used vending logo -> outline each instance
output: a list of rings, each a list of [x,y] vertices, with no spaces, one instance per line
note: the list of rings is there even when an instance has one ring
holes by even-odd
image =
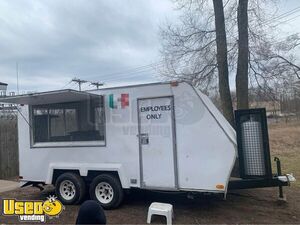
[[[55,217],[58,218],[62,211],[65,209],[62,203],[53,196],[51,196],[45,201],[20,201],[13,199],[4,199],[3,202],[3,209],[2,214],[5,216],[18,216],[20,221],[23,222],[29,221],[32,222],[46,222],[46,217],[50,218],[50,219]]]

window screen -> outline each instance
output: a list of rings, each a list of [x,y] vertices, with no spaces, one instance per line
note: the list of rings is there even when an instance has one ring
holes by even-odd
[[[43,142],[63,142],[86,141],[104,141],[105,127],[105,121],[103,103],[101,95],[99,98],[94,98],[84,101],[64,103],[57,104],[37,105],[33,106],[31,111],[32,115],[33,133],[33,139],[34,143]]]

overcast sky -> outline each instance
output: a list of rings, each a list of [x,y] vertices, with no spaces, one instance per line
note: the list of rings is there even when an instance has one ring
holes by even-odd
[[[167,0],[47,0],[41,1],[33,0],[0,0],[0,82],[9,83],[9,90],[16,90],[16,61],[19,66],[19,78],[20,90],[40,91],[64,88],[75,88],[75,84],[67,84],[74,77],[95,81],[103,81],[109,84],[117,82],[147,82],[157,80],[156,73],[151,66],[141,66],[157,63],[160,59],[159,55],[160,43],[158,32],[159,28],[166,20],[176,20],[177,14],[171,1]],[[283,26],[284,34],[300,31],[300,18],[296,18]],[[300,0],[284,0],[280,7],[280,11],[284,12],[300,6]],[[83,88],[90,88],[85,84]],[[140,67],[138,70],[132,68]],[[296,16],[300,13],[292,15]]]
[[[8,83],[11,90],[16,88],[16,62],[18,62],[19,72],[19,84],[21,90],[43,90],[60,89],[73,77],[109,83],[123,81],[140,81],[145,82],[153,80],[154,72],[150,66],[140,68],[138,73],[134,70],[127,70],[137,67],[159,62],[159,39],[158,35],[159,25],[168,19],[174,17],[173,7],[171,2],[167,0],[74,0],[50,0],[46,1],[26,0],[0,0],[0,81]],[[125,80],[125,74],[114,74],[125,71],[131,77]],[[67,85],[66,87],[75,87],[75,85]]]

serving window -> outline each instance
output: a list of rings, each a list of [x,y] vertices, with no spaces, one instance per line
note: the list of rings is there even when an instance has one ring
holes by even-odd
[[[32,139],[34,144],[41,143],[48,143],[79,142],[100,141],[104,143],[105,139],[105,119],[103,101],[102,97],[100,96],[96,98],[89,98],[88,100],[73,102],[35,105],[31,106]]]

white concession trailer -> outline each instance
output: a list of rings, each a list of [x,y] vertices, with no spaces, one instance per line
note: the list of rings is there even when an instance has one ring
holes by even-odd
[[[163,82],[156,83],[107,88],[81,92],[73,90],[62,90],[8,97],[1,100],[12,103],[19,104],[18,111],[20,178],[26,185],[51,184],[55,185],[57,195],[64,204],[75,204],[80,202],[88,190],[92,199],[99,201],[106,208],[113,208],[118,206],[122,201],[124,189],[137,188],[154,190],[175,191],[210,192],[226,194],[229,184],[230,177],[237,155],[236,132],[213,104],[208,97],[185,82]]]

